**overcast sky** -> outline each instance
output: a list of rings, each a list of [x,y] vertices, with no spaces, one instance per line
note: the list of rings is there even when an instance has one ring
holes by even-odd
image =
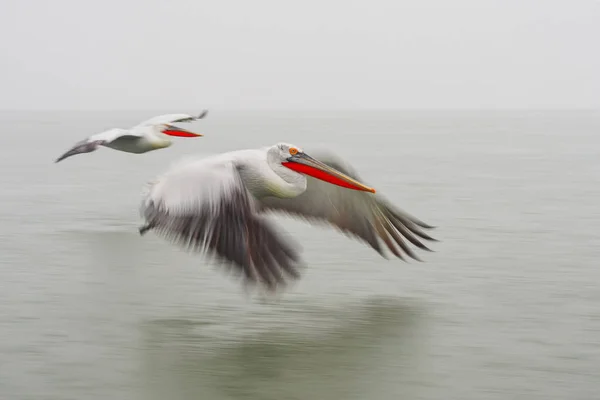
[[[1,0],[0,11],[0,109],[181,109],[186,110],[207,107],[215,109],[341,108],[600,108],[600,0],[366,0],[362,1],[342,0],[161,0]]]

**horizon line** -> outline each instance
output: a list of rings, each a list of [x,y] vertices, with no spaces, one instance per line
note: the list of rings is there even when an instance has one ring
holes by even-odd
[[[471,111],[498,112],[509,111],[513,112],[518,111],[524,112],[547,111],[600,111],[600,107],[533,107],[529,108],[521,107],[496,107],[492,108],[488,107],[483,107],[479,108],[475,107],[445,108],[441,107],[431,108],[393,108],[389,107],[373,108],[353,108],[349,107],[339,108],[221,108],[201,107],[197,110],[205,110],[219,112],[375,112],[379,111],[394,112],[452,112]],[[150,111],[163,112],[169,112],[167,110],[183,110],[181,112],[192,110],[196,108],[188,107],[149,107],[147,108],[83,108],[79,109],[75,108],[0,108],[0,112],[146,112]]]

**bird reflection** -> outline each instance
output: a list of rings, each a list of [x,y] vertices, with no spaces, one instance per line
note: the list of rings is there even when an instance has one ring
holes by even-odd
[[[413,388],[414,374],[421,372],[420,361],[425,337],[421,324],[424,306],[408,301],[380,298],[369,302],[313,311],[307,309],[291,314],[281,305],[281,315],[267,323],[263,317],[258,327],[252,318],[242,329],[219,328],[209,321],[181,319],[155,320],[143,324],[143,354],[144,387],[148,388],[147,398],[155,399],[203,398],[268,399],[365,399],[376,393],[406,393]],[[329,321],[330,328],[322,329],[323,321]],[[377,388],[371,386],[371,382],[377,382]]]

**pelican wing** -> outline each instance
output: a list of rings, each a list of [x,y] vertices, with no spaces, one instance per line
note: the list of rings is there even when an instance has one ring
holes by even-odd
[[[207,114],[209,110],[203,110],[198,116],[194,116],[187,114],[183,113],[173,114],[165,114],[153,117],[140,123],[133,128],[135,128],[153,125],[160,124],[168,124],[175,123],[192,122],[204,118]]]
[[[150,229],[176,244],[193,251],[206,251],[217,257],[243,274],[247,282],[265,284],[269,289],[285,282],[284,274],[295,278],[299,277],[296,267],[299,257],[298,250],[279,236],[273,226],[262,216],[255,212],[255,199],[246,189],[233,162],[229,161],[213,161],[206,159],[198,161],[187,162],[174,167],[151,185],[142,202],[141,213],[147,223],[140,230],[141,235]]]
[[[327,223],[334,226],[346,234],[364,241],[383,256],[386,257],[381,245],[381,240],[393,254],[402,259],[402,252],[417,260],[420,260],[411,249],[408,242],[421,249],[431,251],[422,243],[422,239],[436,241],[422,230],[434,228],[395,207],[380,195],[347,189],[307,176],[307,188],[305,192],[296,198],[283,198],[269,197],[261,199],[261,211],[282,212],[308,220]],[[353,178],[362,182],[357,172],[343,160],[331,154],[314,154],[315,158]]]
[[[115,128],[91,136],[78,142],[69,150],[56,159],[56,163],[77,154],[88,153],[96,150],[100,146],[114,141],[117,139],[137,139],[142,136],[142,131],[128,131],[123,129]]]

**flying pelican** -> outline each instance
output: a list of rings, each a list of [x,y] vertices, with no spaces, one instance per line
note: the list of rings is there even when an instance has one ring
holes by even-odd
[[[77,143],[68,151],[58,158],[55,162],[57,163],[73,155],[95,151],[99,146],[103,146],[126,152],[138,154],[169,147],[172,143],[168,136],[185,137],[196,137],[203,136],[172,125],[173,123],[190,122],[204,118],[209,111],[205,110],[197,116],[193,116],[188,114],[167,114],[156,116],[140,123],[129,129],[116,128],[107,130],[89,137]]]
[[[437,241],[422,231],[433,227],[391,205],[387,200],[375,193],[374,189],[360,182],[358,175],[352,167],[334,155],[325,153],[317,160],[292,144],[280,143],[266,148],[235,151],[199,160],[189,160],[178,163],[150,184],[143,196],[140,211],[145,223],[139,229],[141,236],[151,229],[165,238],[190,250],[207,251],[244,276],[246,283],[260,284],[272,289],[287,282],[287,278],[298,278],[299,250],[277,233],[274,225],[261,214],[269,211],[282,212],[310,221],[329,223],[348,235],[363,241],[387,259],[381,240],[393,254],[403,260],[402,252],[419,261],[404,239],[421,249],[430,251],[418,238]]]

